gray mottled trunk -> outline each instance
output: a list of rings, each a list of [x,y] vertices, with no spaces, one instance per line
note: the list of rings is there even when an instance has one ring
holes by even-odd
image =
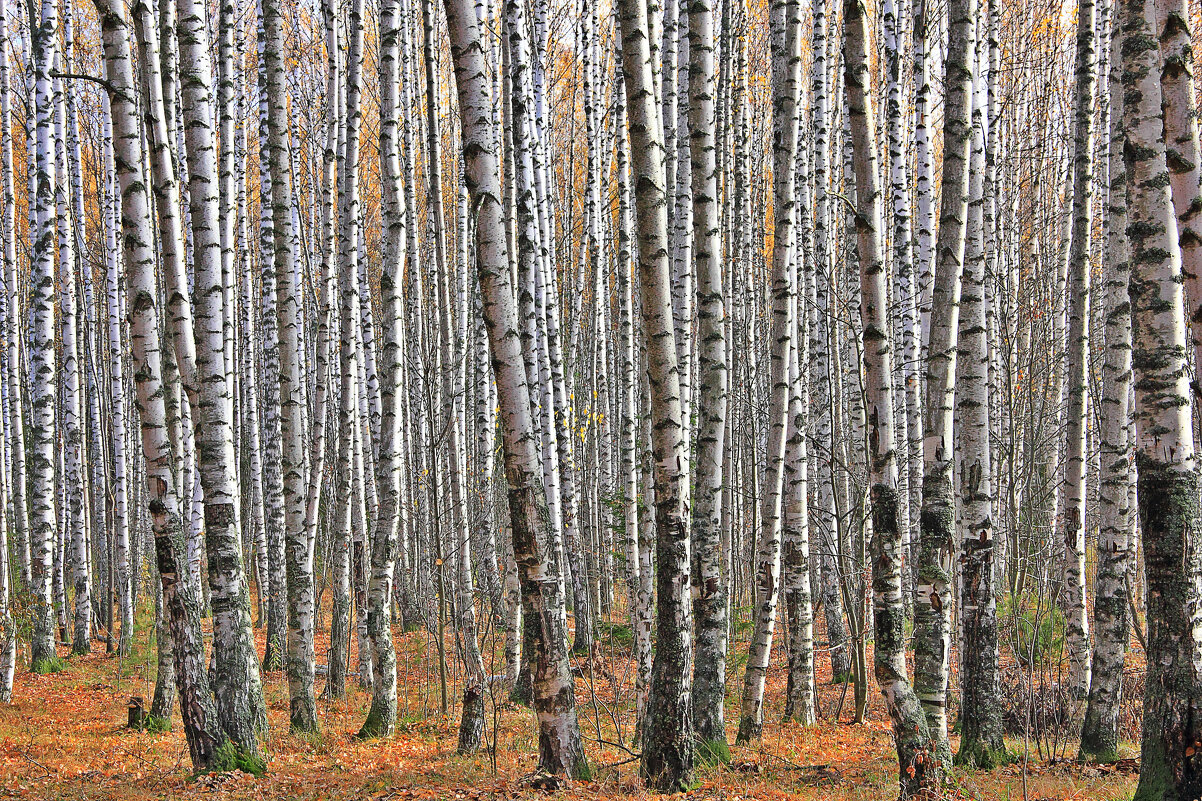
[[[462,129],[465,180],[476,215],[476,265],[497,385],[514,551],[533,653],[531,661],[533,706],[539,721],[539,766],[548,772],[579,777],[589,774],[577,721],[573,686],[566,650],[566,610],[552,562],[557,556],[552,552],[532,418],[510,271],[497,156],[493,147],[490,91],[479,22],[469,0],[445,0]],[[530,244],[519,241],[519,251],[528,250]],[[514,52],[512,58],[528,57]]]
[[[964,260],[968,197],[969,120],[973,79],[972,56],[977,0],[952,0],[949,4],[949,43],[945,69],[945,113],[941,211],[935,251],[935,267],[927,360],[927,393],[923,424],[923,488],[918,575],[915,603],[915,690],[923,706],[936,748],[934,756],[941,764],[951,761],[947,735],[947,697],[951,644],[952,578],[955,526],[953,471],[953,413],[961,274]]]
[[[873,604],[875,627],[874,671],[891,718],[898,757],[901,798],[907,798],[936,790],[940,780],[940,763],[931,759],[931,734],[919,701],[907,677],[904,633],[905,611],[902,595],[902,541],[899,517],[898,469],[894,429],[892,353],[889,332],[888,295],[881,233],[882,207],[874,119],[870,103],[869,46],[866,11],[862,0],[844,0],[845,88],[854,155],[857,208],[855,223],[860,268],[861,312],[866,411],[868,430],[868,475],[874,545]]]
[[[727,642],[727,589],[722,567],[722,511],[728,383],[717,164],[714,11],[710,0],[688,0],[689,42],[689,138],[692,178],[693,255],[698,298],[698,382],[700,387],[695,488],[691,535],[697,585],[694,608],[697,637],[693,682],[693,726],[704,757],[729,760],[724,713]]]
[[[1094,638],[1088,702],[1081,734],[1080,757],[1105,763],[1118,759],[1120,703],[1122,699],[1123,667],[1130,633],[1128,576],[1133,566],[1133,543],[1131,538],[1129,400],[1131,385],[1131,309],[1128,294],[1130,268],[1127,232],[1128,187],[1123,162],[1123,96],[1119,47],[1121,34],[1112,38],[1109,86],[1110,105],[1109,186],[1106,220],[1107,247],[1103,298],[1105,342],[1100,409],[1100,468],[1098,497],[1099,537],[1094,609]]]
[[[1130,288],[1133,335],[1132,359],[1135,394],[1135,453],[1147,599],[1148,671],[1145,682],[1140,778],[1135,799],[1184,799],[1202,796],[1202,775],[1189,750],[1202,739],[1202,721],[1197,714],[1199,661],[1190,601],[1197,596],[1196,545],[1190,541],[1198,513],[1196,464],[1185,352],[1186,340],[1181,257],[1165,147],[1165,126],[1158,41],[1184,20],[1177,18],[1159,26],[1152,0],[1125,0],[1122,4],[1123,125],[1127,140],[1123,151],[1129,189]],[[1163,91],[1180,91],[1182,87],[1164,86]]]

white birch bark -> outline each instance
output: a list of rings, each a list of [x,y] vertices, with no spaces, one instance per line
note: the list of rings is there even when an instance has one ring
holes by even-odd
[[[307,489],[305,470],[304,417],[307,405],[301,366],[304,355],[300,328],[302,313],[293,238],[293,196],[291,172],[288,166],[289,143],[287,93],[284,83],[285,59],[283,14],[276,0],[262,0],[264,41],[263,46],[265,83],[268,99],[267,148],[271,158],[274,255],[279,344],[279,392],[281,419],[281,464],[284,494],[285,528],[283,534],[285,556],[287,607],[287,667],[290,702],[290,724],[293,731],[312,732],[318,729],[314,684],[314,644],[313,551],[306,533]]]
[[[774,219],[771,275],[771,305],[768,425],[760,528],[755,559],[755,627],[749,651],[737,741],[742,744],[758,740],[762,734],[764,686],[774,633],[779,590],[785,450],[790,389],[789,354],[795,336],[796,286],[790,276],[795,276],[794,227],[796,219],[795,168],[801,81],[799,5],[791,0],[775,0],[770,9],[773,111],[773,201]]]
[[[952,480],[953,438],[953,413],[961,274],[963,268],[968,200],[969,116],[971,110],[973,34],[977,5],[976,0],[954,0],[949,3],[949,45],[945,64],[944,139],[941,210],[936,246],[927,361],[927,392],[923,423],[923,491],[918,574],[915,603],[915,690],[923,706],[936,750],[933,758],[943,765],[951,761],[947,738],[947,693],[951,645],[952,573],[955,526],[954,497]]]
[[[0,217],[3,227],[3,256],[5,291],[4,307],[6,314],[4,322],[5,357],[4,361],[9,439],[8,443],[12,500],[11,525],[11,546],[16,555],[17,566],[13,586],[31,587],[29,513],[27,483],[24,389],[21,378],[21,310],[16,247],[16,198],[14,184],[12,97],[9,57],[9,42],[7,1],[0,3],[0,169],[4,202]]]
[[[574,692],[566,654],[566,620],[561,589],[552,565],[555,559],[543,504],[527,386],[517,333],[517,320],[506,249],[505,227],[501,213],[501,190],[496,155],[489,146],[492,141],[489,89],[479,24],[467,0],[445,0],[460,112],[465,179],[476,214],[476,265],[498,390],[514,549],[535,659],[531,659],[533,703],[539,725],[539,765],[550,773],[584,776],[588,771],[576,717]],[[519,46],[511,56],[518,63],[528,58]]]
[[[193,769],[200,771],[211,767],[224,740],[209,689],[197,601],[186,592],[178,553],[183,541],[182,520],[172,470],[156,301],[158,295],[148,182],[143,177],[141,135],[138,124],[131,37],[123,3],[97,2],[101,22],[113,128],[114,158],[121,190],[122,236],[130,310],[130,338],[142,437],[148,506],[153,523],[156,557],[164,604],[170,622],[175,674]]]
[[[679,374],[672,315],[663,134],[656,124],[657,106],[651,44],[654,34],[646,8],[633,0],[624,0],[618,5],[622,35],[622,58],[633,169],[636,186],[636,224],[643,328],[647,346],[647,375],[650,388],[656,536],[657,643],[645,716],[641,723],[643,748],[639,772],[651,788],[667,792],[692,785],[694,765],[692,726],[690,711],[692,636],[688,526],[686,503],[689,467],[681,415]]]
[[[902,541],[899,523],[899,482],[893,408],[893,379],[887,287],[882,239],[882,194],[880,190],[874,113],[871,107],[868,28],[863,0],[844,0],[845,87],[853,149],[857,205],[856,224],[859,271],[868,451],[868,472],[874,545],[873,604],[875,626],[874,671],[891,718],[898,757],[901,798],[924,794],[940,785],[940,765],[929,757],[933,746],[919,700],[907,678],[904,632],[905,612],[902,594]]]
[[[266,729],[266,715],[251,627],[249,596],[242,564],[237,466],[234,454],[230,392],[224,362],[224,287],[218,214],[217,159],[214,125],[211,60],[205,8],[196,0],[184,0],[179,7],[178,33],[180,46],[181,116],[186,129],[190,219],[194,243],[195,320],[198,391],[195,413],[198,471],[204,491],[205,531],[210,596],[213,609],[214,649],[217,667],[213,684],[221,726],[234,745],[252,757],[258,755],[258,734]]]
[[[719,221],[719,179],[717,167],[714,12],[711,0],[688,0],[689,48],[688,112],[692,196],[693,254],[698,296],[698,380],[700,387],[695,490],[691,533],[698,584],[694,604],[697,633],[693,694],[693,726],[704,757],[728,761],[724,708],[727,642],[727,588],[722,569],[722,494],[728,395],[728,373],[721,243]]]
[[[1088,394],[1090,291],[1090,243],[1093,225],[1093,118],[1097,80],[1095,60],[1095,5],[1093,0],[1078,0],[1077,19],[1072,180],[1072,216],[1069,252],[1067,354],[1065,366],[1065,439],[1062,459],[1064,479],[1062,493],[1061,539],[1064,545],[1064,602],[1066,647],[1069,660],[1068,691],[1078,705],[1088,696],[1090,669],[1089,629],[1086,602],[1085,548],[1086,544],[1086,422]]]
[[[1202,782],[1183,745],[1202,739],[1198,721],[1187,712],[1196,705],[1199,662],[1196,626],[1190,605],[1197,592],[1196,550],[1188,541],[1197,509],[1197,474],[1185,350],[1187,344],[1182,287],[1182,263],[1166,153],[1164,93],[1175,88],[1162,85],[1158,42],[1163,41],[1168,24],[1180,24],[1180,20],[1161,23],[1150,0],[1124,0],[1120,22],[1124,96],[1123,121],[1127,140],[1123,151],[1129,187],[1130,293],[1133,328],[1132,350],[1137,488],[1147,600],[1148,673],[1145,686],[1140,779],[1135,798],[1184,798],[1202,793]]]
[[[32,36],[36,120],[34,124],[36,161],[34,208],[35,223],[31,253],[30,284],[29,372],[31,379],[29,451],[27,455],[31,501],[31,561],[32,615],[31,664],[34,671],[45,670],[55,658],[53,588],[54,544],[58,522],[55,499],[57,481],[55,397],[58,385],[55,352],[55,205],[54,142],[51,73],[57,47],[58,13],[56,0],[41,0],[40,9]]]
[[[1101,452],[1098,497],[1099,537],[1094,614],[1094,637],[1088,702],[1081,732],[1080,758],[1109,763],[1118,759],[1120,705],[1123,687],[1123,668],[1130,635],[1128,577],[1134,565],[1131,533],[1130,470],[1131,311],[1128,290],[1130,267],[1127,235],[1128,185],[1123,161],[1124,149],[1122,68],[1120,55],[1121,33],[1115,26],[1110,49],[1108,194],[1105,219],[1106,247],[1103,299],[1105,347],[1101,376],[1102,381],[1100,446]]]
[[[961,694],[961,739],[955,762],[988,770],[1007,760],[1003,737],[998,657],[999,653],[994,539],[989,370],[990,359],[987,323],[987,246],[984,226],[986,130],[995,123],[987,115],[986,80],[984,72],[988,58],[986,38],[979,35],[976,47],[977,74],[974,81],[968,211],[959,318],[956,405],[960,545]]]

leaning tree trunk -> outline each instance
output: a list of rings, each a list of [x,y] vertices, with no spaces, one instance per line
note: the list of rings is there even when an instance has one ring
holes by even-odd
[[[764,688],[773,640],[779,589],[782,527],[782,501],[790,390],[789,355],[795,336],[796,284],[794,227],[796,220],[795,169],[801,82],[801,59],[800,8],[797,0],[774,0],[770,9],[773,121],[773,246],[771,276],[771,324],[769,334],[770,359],[767,447],[760,527],[754,566],[755,584],[755,623],[746,669],[737,742],[743,744],[759,740],[762,734]]]
[[[874,671],[892,721],[898,760],[901,798],[936,792],[940,781],[940,762],[930,759],[934,744],[918,698],[908,680],[905,655],[905,610],[902,595],[902,541],[899,516],[900,497],[893,408],[893,379],[888,294],[881,233],[882,208],[874,118],[870,103],[868,28],[863,0],[844,0],[845,89],[854,156],[855,189],[858,206],[855,218],[860,274],[861,312],[866,410],[871,517],[874,543],[873,596],[875,634]]]
[[[510,273],[498,164],[493,142],[490,87],[479,23],[470,0],[444,0],[460,110],[465,181],[476,213],[475,259],[497,385],[514,551],[530,635],[533,704],[539,723],[539,767],[551,773],[583,778],[589,771],[577,722],[574,692],[566,648],[566,610],[552,564],[557,555],[549,550],[551,543],[539,464]]]
[[[622,0],[618,5],[622,40],[622,60],[636,197],[636,222],[642,319],[647,349],[647,374],[650,386],[656,534],[657,641],[645,718],[641,721],[643,746],[640,771],[648,786],[662,792],[688,789],[694,782],[694,747],[690,706],[692,649],[689,540],[685,495],[689,476],[687,447],[683,437],[678,366],[673,326],[662,131],[656,120],[658,112],[651,55],[647,6],[635,0]]]
[[[1167,30],[1157,24],[1152,0],[1123,0],[1120,27],[1124,34],[1121,47],[1125,96],[1123,119],[1127,140],[1124,153],[1129,188],[1130,288],[1133,330],[1132,364],[1134,369],[1137,488],[1147,587],[1147,659],[1140,777],[1135,799],[1188,799],[1202,796],[1202,774],[1191,751],[1202,738],[1202,717],[1194,713],[1198,705],[1199,650],[1190,609],[1197,594],[1197,547],[1191,540],[1198,512],[1197,475],[1189,394],[1181,262],[1164,139],[1164,118],[1158,44]]]
[[[122,233],[129,301],[131,345],[145,465],[147,499],[154,532],[157,568],[171,633],[173,664],[186,736],[194,770],[201,771],[212,767],[225,740],[210,691],[197,600],[187,592],[179,556],[183,543],[183,522],[173,476],[172,448],[169,441],[160,345],[154,241],[147,181],[143,177],[141,135],[130,33],[124,3],[99,0],[97,7],[101,23],[113,129],[114,157],[121,191]]]
[[[942,766],[950,762],[951,755],[947,737],[947,698],[951,644],[952,578],[955,526],[954,494],[952,478],[954,447],[953,414],[961,272],[963,267],[968,200],[969,119],[973,78],[972,56],[977,0],[950,0],[949,5],[949,43],[945,70],[945,119],[941,209],[936,245],[936,260],[927,361],[927,393],[923,423],[923,484],[919,564],[915,603],[915,690],[922,704],[936,749],[933,756]]]

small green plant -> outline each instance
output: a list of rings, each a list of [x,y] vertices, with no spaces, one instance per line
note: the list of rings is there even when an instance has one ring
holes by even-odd
[[[632,646],[634,641],[633,630],[629,624],[606,621],[602,621],[598,627],[599,639],[607,640],[616,647],[627,648]]]
[[[1015,656],[1021,664],[1043,665],[1048,659],[1057,659],[1063,652],[1065,629],[1065,617],[1059,606],[1045,599],[1039,599],[1030,592],[1015,596],[1005,596],[999,605],[998,620],[1011,623],[1011,629],[1008,633]]]
[[[398,715],[396,725],[397,730],[403,732],[409,732],[425,720],[424,715],[414,712]]]
[[[697,742],[696,755],[699,764],[706,766],[726,765],[730,763],[732,756],[728,743],[722,738],[707,742]]]
[[[56,656],[41,659],[33,663],[31,669],[33,673],[40,675],[47,675],[66,671],[68,667],[68,662],[64,659],[56,655]]]
[[[138,730],[156,734],[169,732],[171,729],[171,724],[168,719],[156,716],[152,714],[147,714],[141,721]]]

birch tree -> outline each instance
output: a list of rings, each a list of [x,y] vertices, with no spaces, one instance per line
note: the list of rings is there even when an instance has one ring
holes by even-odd
[[[679,378],[673,323],[667,243],[663,134],[656,122],[657,104],[651,46],[651,30],[647,9],[632,0],[623,0],[618,7],[622,40],[622,66],[636,195],[637,262],[651,404],[657,573],[656,646],[645,718],[641,721],[644,746],[639,769],[648,786],[663,792],[686,788],[694,782],[693,732],[690,707],[692,638],[689,542],[684,492],[688,481],[688,456],[682,433]]]
[[[762,519],[755,560],[756,590],[756,623],[749,651],[737,743],[744,744],[759,739],[762,733],[764,684],[773,641],[780,576],[784,466],[790,386],[789,375],[789,355],[795,334],[796,286],[790,275],[796,276],[793,227],[796,221],[795,170],[801,74],[799,5],[791,0],[777,0],[770,8],[770,31],[773,83],[773,203],[774,215],[771,284],[772,299],[770,336],[770,394]]]
[[[103,35],[104,57],[113,130],[114,159],[121,190],[122,241],[126,267],[126,283],[130,301],[130,338],[142,438],[148,504],[153,522],[157,568],[170,627],[174,672],[192,765],[197,772],[216,766],[225,739],[210,690],[204,659],[204,647],[196,598],[186,591],[179,554],[183,541],[181,509],[172,474],[172,449],[169,441],[159,331],[155,259],[150,201],[143,169],[142,140],[138,118],[130,28],[123,3],[100,0],[97,4]]]
[[[195,257],[196,364],[198,384],[196,432],[198,471],[204,491],[205,531],[210,596],[214,612],[214,648],[217,666],[213,687],[223,731],[238,748],[253,757],[258,754],[258,734],[266,729],[266,715],[251,627],[249,597],[243,571],[238,501],[239,495],[232,431],[232,405],[224,362],[224,294],[218,210],[216,148],[211,84],[212,74],[206,12],[200,3],[187,0],[179,8],[181,107],[186,132],[189,182],[189,206]]]
[[[1117,760],[1124,660],[1130,635],[1128,577],[1133,567],[1130,496],[1130,464],[1131,312],[1128,290],[1130,267],[1127,234],[1128,186],[1124,163],[1124,103],[1120,52],[1121,32],[1115,26],[1111,45],[1109,73],[1109,132],[1108,189],[1105,224],[1107,250],[1104,275],[1103,312],[1105,323],[1105,345],[1100,406],[1103,411],[1100,435],[1099,516],[1099,556],[1094,607],[1094,637],[1089,694],[1081,735],[1080,757],[1102,762]]]
[[[55,354],[55,255],[56,233],[53,104],[50,72],[54,63],[58,34],[58,10],[56,0],[42,0],[32,35],[36,119],[35,123],[36,187],[30,274],[32,293],[30,299],[29,366],[31,379],[30,416],[30,446],[27,461],[32,505],[30,538],[33,616],[31,663],[34,672],[47,672],[55,664],[54,609],[52,596],[54,539],[58,518],[54,502],[57,481],[55,396],[57,391],[57,368]]]
[[[968,210],[958,336],[956,415],[959,427],[958,476],[962,578],[960,596],[963,654],[961,676],[962,734],[956,762],[989,769],[1005,761],[998,673],[998,628],[995,590],[993,500],[989,383],[990,349],[987,325],[987,265],[985,220],[985,154],[988,127],[995,122],[988,117],[985,37],[979,35],[976,50],[977,73],[974,80]]]
[[[301,371],[302,345],[300,332],[301,302],[293,244],[293,191],[289,164],[287,91],[284,86],[284,24],[280,7],[275,0],[263,0],[264,64],[268,101],[268,150],[271,156],[274,250],[279,342],[279,386],[285,521],[284,541],[287,578],[287,667],[290,701],[290,726],[295,731],[312,732],[318,729],[314,684],[314,642],[313,555],[307,532],[307,483],[305,475],[304,420],[307,405]]]
[[[1085,549],[1086,471],[1085,435],[1089,349],[1090,277],[1090,247],[1093,213],[1093,115],[1097,82],[1095,56],[1095,5],[1093,0],[1078,0],[1077,21],[1072,192],[1073,202],[1069,252],[1068,313],[1069,318],[1065,382],[1067,399],[1064,454],[1065,474],[1063,490],[1062,538],[1065,546],[1064,571],[1066,630],[1066,645],[1070,662],[1068,680],[1070,693],[1078,703],[1088,695],[1090,670],[1089,630],[1086,603]]]
[[[724,761],[730,760],[725,731],[724,701],[726,678],[727,627],[727,590],[722,568],[722,486],[725,461],[725,437],[727,422],[728,368],[726,358],[725,307],[719,222],[719,193],[717,167],[715,51],[713,9],[710,0],[689,0],[688,13],[689,69],[688,92],[689,137],[692,184],[693,254],[698,296],[698,382],[700,387],[694,503],[691,532],[698,587],[694,605],[697,633],[694,674],[692,722],[702,755]]]
[[[939,786],[941,766],[933,757],[935,745],[918,698],[908,680],[905,658],[901,571],[903,564],[898,510],[900,498],[893,409],[892,362],[885,268],[881,233],[882,211],[874,115],[870,105],[868,31],[863,0],[844,0],[845,87],[854,154],[857,207],[855,221],[860,268],[862,337],[868,426],[870,498],[874,541],[873,608],[877,642],[874,651],[874,671],[892,721],[899,766],[901,798],[924,794]]]
[[[549,562],[556,557],[548,548],[550,542],[530,409],[529,393],[517,333],[518,326],[501,205],[502,195],[491,127],[490,93],[478,20],[467,0],[445,0],[462,130],[464,176],[476,217],[476,266],[501,410],[502,437],[514,551],[522,592],[523,611],[535,657],[531,659],[533,702],[539,726],[539,767],[550,773],[581,777],[589,774],[576,716],[574,690],[566,654],[566,614],[558,582],[551,580]]]
[[[915,605],[915,690],[922,704],[936,749],[932,756],[942,765],[951,761],[947,737],[947,693],[951,644],[952,583],[951,570],[954,551],[955,516],[952,475],[954,406],[959,308],[968,204],[968,163],[971,134],[969,127],[973,84],[972,54],[977,0],[954,0],[949,3],[949,45],[945,64],[944,145],[940,216],[935,252],[936,261],[927,360],[927,393],[923,422],[924,440],[923,455],[924,465],[919,566]]]
[[[1136,467],[1148,605],[1148,673],[1146,677],[1140,779],[1135,798],[1186,798],[1202,793],[1202,778],[1186,755],[1187,745],[1202,738],[1188,712],[1196,692],[1198,649],[1187,604],[1196,591],[1193,547],[1187,535],[1197,511],[1197,481],[1185,354],[1186,341],[1180,250],[1163,134],[1164,117],[1158,41],[1165,35],[1151,2],[1124,0],[1121,6],[1124,154],[1129,196],[1130,283]]]

